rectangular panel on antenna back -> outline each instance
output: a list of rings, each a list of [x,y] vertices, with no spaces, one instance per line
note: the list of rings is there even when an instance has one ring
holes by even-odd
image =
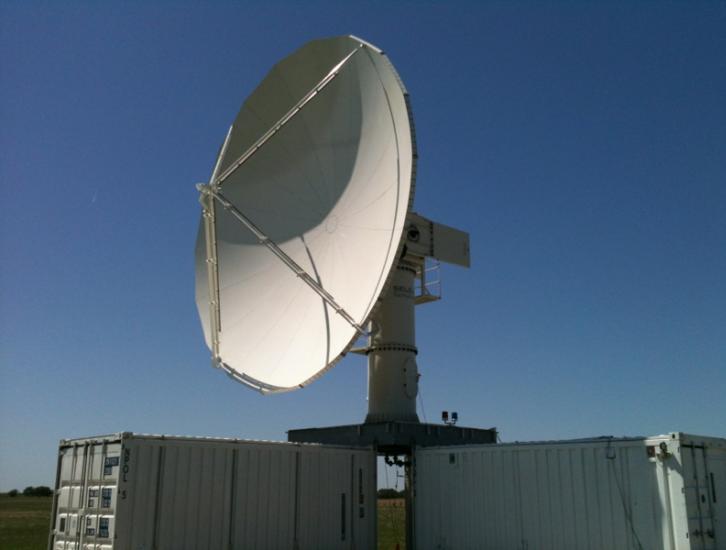
[[[466,267],[470,267],[469,234],[445,225],[434,222],[432,223],[433,237],[433,257],[440,261]]]

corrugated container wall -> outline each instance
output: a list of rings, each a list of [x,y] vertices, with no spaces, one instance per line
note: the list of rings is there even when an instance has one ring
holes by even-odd
[[[605,438],[591,440],[418,449],[415,456],[415,536],[417,549],[568,550],[709,550],[726,549],[726,440],[674,433],[650,438],[615,439]]]
[[[376,538],[376,456],[373,450],[314,445],[124,434],[61,442],[49,548],[53,550],[248,549],[374,549]]]

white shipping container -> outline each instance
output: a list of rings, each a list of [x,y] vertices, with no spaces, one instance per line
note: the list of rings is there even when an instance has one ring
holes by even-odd
[[[59,453],[49,550],[274,549],[370,549],[376,545],[376,453],[371,449],[220,439],[123,434],[61,441]]]
[[[672,433],[667,435],[644,438],[601,438],[589,440],[506,444],[417,449],[415,455],[415,540],[417,549],[567,550],[709,550],[726,549],[726,439]]]

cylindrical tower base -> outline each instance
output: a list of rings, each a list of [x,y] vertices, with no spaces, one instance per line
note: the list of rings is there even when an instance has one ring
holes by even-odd
[[[414,284],[416,268],[402,261],[396,268],[392,284],[387,291],[380,299],[381,303],[372,319],[372,326],[368,356],[368,411],[366,422],[400,421],[419,422],[416,410],[416,399],[418,391],[418,371],[416,362],[414,302]]]

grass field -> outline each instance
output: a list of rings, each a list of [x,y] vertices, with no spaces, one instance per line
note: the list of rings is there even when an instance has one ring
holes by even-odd
[[[378,499],[378,550],[405,550],[405,503],[404,499]]]
[[[27,497],[19,496],[11,498],[6,495],[0,495],[0,550],[44,550],[47,546],[52,499],[48,497]],[[403,499],[378,500],[378,550],[405,550],[405,508]]]
[[[6,495],[0,495],[0,550],[43,550],[47,548],[52,501],[52,497],[26,497],[22,496],[10,497]]]

